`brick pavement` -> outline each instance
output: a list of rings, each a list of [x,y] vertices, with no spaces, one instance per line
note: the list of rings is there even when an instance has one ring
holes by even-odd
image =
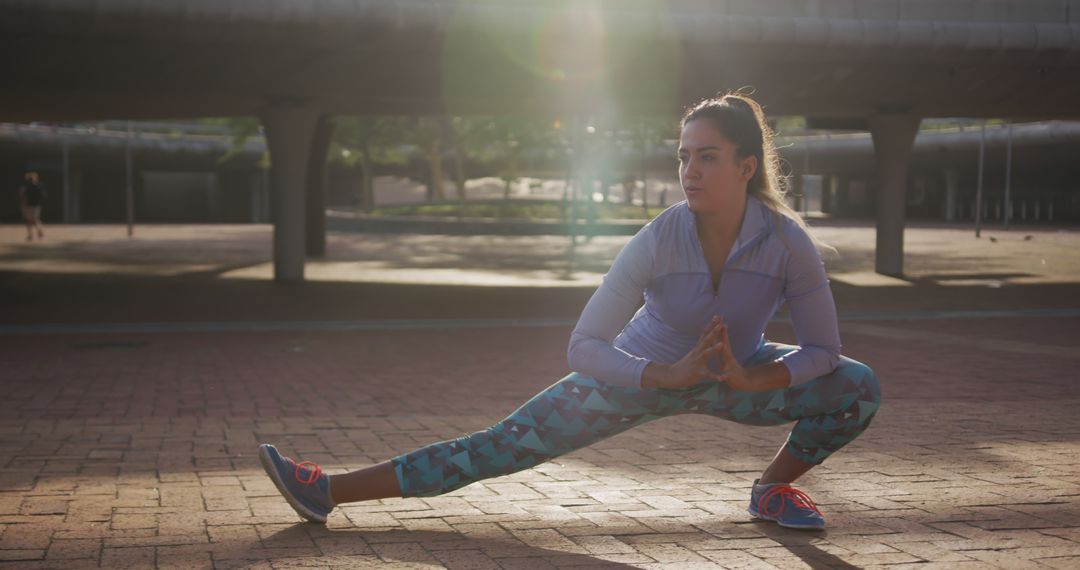
[[[350,505],[335,511],[326,527],[301,523],[262,473],[254,453],[257,442],[268,441],[334,471],[362,466],[424,443],[485,427],[564,373],[565,327],[411,330],[338,333],[255,333],[8,336],[1,345],[5,399],[13,409],[0,423],[0,564],[24,568],[139,567],[352,567],[549,568],[555,567],[734,568],[864,567],[911,564],[920,567],[1076,567],[1080,562],[1080,419],[1075,412],[1080,396],[1073,376],[1080,354],[1036,352],[1045,346],[1073,347],[1080,336],[1080,318],[1060,318],[1053,339],[1040,338],[1040,319],[949,321],[931,341],[883,336],[882,331],[923,332],[925,323],[845,323],[845,352],[875,365],[884,381],[886,403],[870,431],[803,481],[830,518],[828,532],[810,535],[751,521],[744,512],[749,484],[784,437],[785,428],[750,428],[695,415],[661,420],[523,473],[477,484],[443,497]],[[1014,339],[1009,350],[985,349],[966,341],[986,329]],[[785,339],[787,327],[776,325],[770,335]]]
[[[522,473],[482,482],[443,497],[384,501],[342,507],[322,526],[301,523],[259,468],[254,447],[263,440],[335,472],[368,464],[421,444],[483,428],[565,373],[566,326],[413,329],[352,332],[259,332],[2,335],[0,389],[9,412],[0,421],[0,568],[168,567],[632,568],[1080,567],[1080,395],[1075,372],[1080,360],[1080,316],[901,320],[904,310],[989,308],[1009,300],[1008,308],[1077,308],[1077,286],[1059,282],[1049,290],[1033,283],[1002,287],[838,287],[840,307],[889,309],[895,318],[842,322],[845,353],[873,365],[882,379],[886,402],[870,430],[802,481],[829,517],[826,533],[802,533],[752,521],[744,512],[750,483],[783,439],[786,428],[750,428],[695,415],[661,420]],[[233,293],[213,275],[151,281],[152,269],[124,256],[138,280],[129,289],[116,272],[81,280],[12,266],[0,255],[0,290],[21,322],[64,322],[203,320],[249,318],[334,318],[350,318],[573,315],[584,298],[578,289],[414,288],[388,301],[372,302],[382,290],[363,285],[284,289],[246,284]],[[84,286],[112,294],[89,298],[85,312],[65,314]],[[25,284],[46,285],[54,303],[33,297]],[[772,325],[770,337],[791,340],[787,326]]]

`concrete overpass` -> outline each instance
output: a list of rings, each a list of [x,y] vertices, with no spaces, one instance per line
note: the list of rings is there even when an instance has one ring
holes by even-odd
[[[308,253],[320,252],[322,213],[318,172],[333,128],[327,117],[345,113],[540,113],[555,116],[666,112],[723,89],[753,85],[771,114],[807,114],[816,125],[865,126],[873,133],[879,183],[877,271],[902,275],[903,210],[906,167],[916,129],[922,117],[1076,118],[1080,96],[1080,0],[960,0],[944,3],[891,0],[841,0],[746,2],[727,0],[623,0],[580,2],[385,0],[326,1],[258,0],[0,0],[0,46],[5,72],[0,78],[0,121],[261,115],[273,159],[275,276],[282,281],[303,279],[306,224]]]

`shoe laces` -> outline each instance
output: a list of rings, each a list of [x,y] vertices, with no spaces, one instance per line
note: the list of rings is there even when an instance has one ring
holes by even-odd
[[[294,477],[297,482],[306,485],[310,485],[315,483],[321,478],[322,474],[321,468],[316,464],[310,461],[306,461],[297,463],[291,459],[287,459],[294,467]],[[301,476],[301,470],[307,469],[306,476]]]
[[[776,485],[767,490],[757,501],[757,507],[759,512],[764,515],[770,517],[779,517],[786,508],[789,500],[795,507],[813,511],[820,515],[821,513],[814,501],[804,492],[787,485]],[[774,512],[769,510],[769,506],[770,500],[778,495],[780,499],[779,508]]]

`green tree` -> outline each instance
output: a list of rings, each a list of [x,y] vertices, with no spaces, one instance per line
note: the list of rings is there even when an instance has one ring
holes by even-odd
[[[375,166],[381,164],[407,164],[410,152],[401,129],[408,126],[405,118],[388,116],[351,116],[338,118],[333,149],[330,156],[339,157],[348,166],[358,165],[362,173],[362,181],[357,201],[361,211],[370,212],[374,207],[374,189],[373,182]]]
[[[207,118],[199,120],[199,123],[224,127],[229,131],[231,139],[231,148],[217,160],[221,163],[226,162],[242,152],[248,139],[257,136],[262,136],[262,126],[260,120],[256,117],[224,117],[220,118]],[[269,153],[268,148],[259,163],[265,168],[269,166]]]

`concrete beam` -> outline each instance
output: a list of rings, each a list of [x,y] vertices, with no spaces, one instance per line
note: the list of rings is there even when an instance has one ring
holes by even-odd
[[[365,0],[326,2],[223,0],[35,0],[0,0],[0,53],[8,54],[0,89],[0,119],[31,122],[245,115],[271,95],[305,98],[316,108],[341,114],[479,113],[566,115],[611,109],[635,113],[665,113],[726,88],[752,84],[771,115],[794,114],[839,118],[867,117],[887,104],[901,104],[923,116],[1075,117],[1080,96],[1080,0],[915,2],[910,0],[779,0],[772,2],[673,0],[666,2],[493,2],[489,0]],[[49,49],[32,49],[39,37],[49,37]],[[541,37],[540,51],[519,39]]]
[[[903,239],[905,218],[907,173],[914,139],[921,121],[920,117],[907,114],[882,114],[870,118],[869,125],[873,139],[877,174],[876,204],[877,208],[877,225],[875,259],[875,271],[882,274],[899,277],[903,275]]]
[[[260,115],[265,131],[271,159],[271,174],[270,178],[272,215],[274,227],[273,236],[274,276],[276,282],[299,282],[304,280],[305,244],[305,194],[306,176],[311,146],[318,116],[314,109],[295,102],[277,102],[266,106]]]

